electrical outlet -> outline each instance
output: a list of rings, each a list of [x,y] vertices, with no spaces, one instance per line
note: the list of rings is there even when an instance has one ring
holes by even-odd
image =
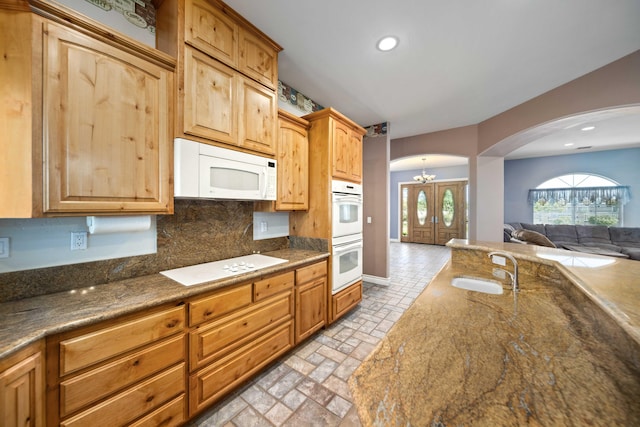
[[[10,246],[10,242],[8,237],[1,237],[0,240],[0,258],[8,258],[9,256]]]
[[[506,266],[506,257],[495,255],[493,255],[491,259],[493,263],[498,265],[505,266]]]
[[[82,250],[87,250],[87,232],[82,232],[71,232],[71,236],[70,249],[71,251]]]
[[[503,270],[499,268],[494,268],[492,273],[494,277],[501,279],[505,279],[506,277],[506,272]]]

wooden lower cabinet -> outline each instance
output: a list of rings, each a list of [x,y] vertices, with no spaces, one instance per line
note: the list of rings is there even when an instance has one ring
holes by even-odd
[[[54,335],[0,360],[0,425],[11,427],[63,426],[68,427],[133,426],[140,427],[181,425],[216,402],[326,324],[327,302],[327,260],[264,277],[254,282],[235,284],[200,296]],[[351,292],[337,301],[340,313],[352,307],[359,292]]]
[[[352,285],[332,296],[331,301],[331,309],[330,313],[331,317],[331,322],[333,322],[361,302],[362,298],[362,281],[359,281]]]
[[[42,343],[38,342],[1,361],[0,362],[0,425],[7,427],[37,427],[45,425],[44,416],[44,390],[43,347]]]
[[[248,379],[269,363],[276,359],[293,347],[294,343],[294,272],[287,272],[262,279],[251,284],[239,285],[230,289],[223,289],[206,296],[197,298],[189,302],[189,311],[211,312],[215,304],[231,293],[241,295],[245,303],[248,291],[250,303],[238,305],[210,321],[199,323],[189,331],[189,416],[191,417],[220,399],[230,391]]]
[[[68,427],[85,426],[119,426],[134,423],[153,423],[152,420],[167,419],[175,425],[184,422],[186,415],[185,397],[186,387],[186,316],[184,304],[159,308],[53,336],[47,338],[47,413],[48,425],[59,425]]]
[[[296,283],[295,296],[296,300],[295,325],[295,340],[296,344],[302,341],[326,325],[327,285],[327,262],[325,261],[296,270]]]
[[[242,347],[225,357],[211,364],[205,368],[191,375],[189,381],[190,403],[190,416],[213,403],[237,386],[245,381],[269,363],[279,357],[293,347],[293,320],[289,321]]]

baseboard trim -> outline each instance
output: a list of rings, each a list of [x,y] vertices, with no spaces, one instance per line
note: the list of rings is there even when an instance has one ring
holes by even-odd
[[[396,239],[392,238],[391,237],[390,242],[395,243],[400,242],[400,239]]]
[[[390,283],[390,278],[386,278],[377,276],[367,275],[363,274],[363,281],[380,285],[388,286]]]

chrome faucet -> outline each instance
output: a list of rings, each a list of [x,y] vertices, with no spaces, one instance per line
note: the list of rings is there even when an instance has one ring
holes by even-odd
[[[488,254],[489,258],[493,260],[493,255],[503,256],[511,260],[512,264],[513,264],[514,270],[513,274],[505,270],[505,271],[511,278],[513,291],[516,292],[519,290],[518,277],[518,265],[516,260],[511,254],[504,252],[499,251],[495,251]]]

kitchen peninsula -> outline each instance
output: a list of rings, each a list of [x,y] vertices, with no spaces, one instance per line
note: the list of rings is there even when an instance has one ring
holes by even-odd
[[[452,249],[452,258],[349,380],[363,425],[640,425],[640,418],[640,293],[640,268],[632,261],[574,253],[553,249],[504,243],[473,243],[455,239],[448,244]],[[495,249],[515,255],[520,269],[520,290],[515,296],[507,284],[502,295],[493,295],[453,288],[450,283],[453,277],[466,274],[491,279],[493,267],[486,253]]]

